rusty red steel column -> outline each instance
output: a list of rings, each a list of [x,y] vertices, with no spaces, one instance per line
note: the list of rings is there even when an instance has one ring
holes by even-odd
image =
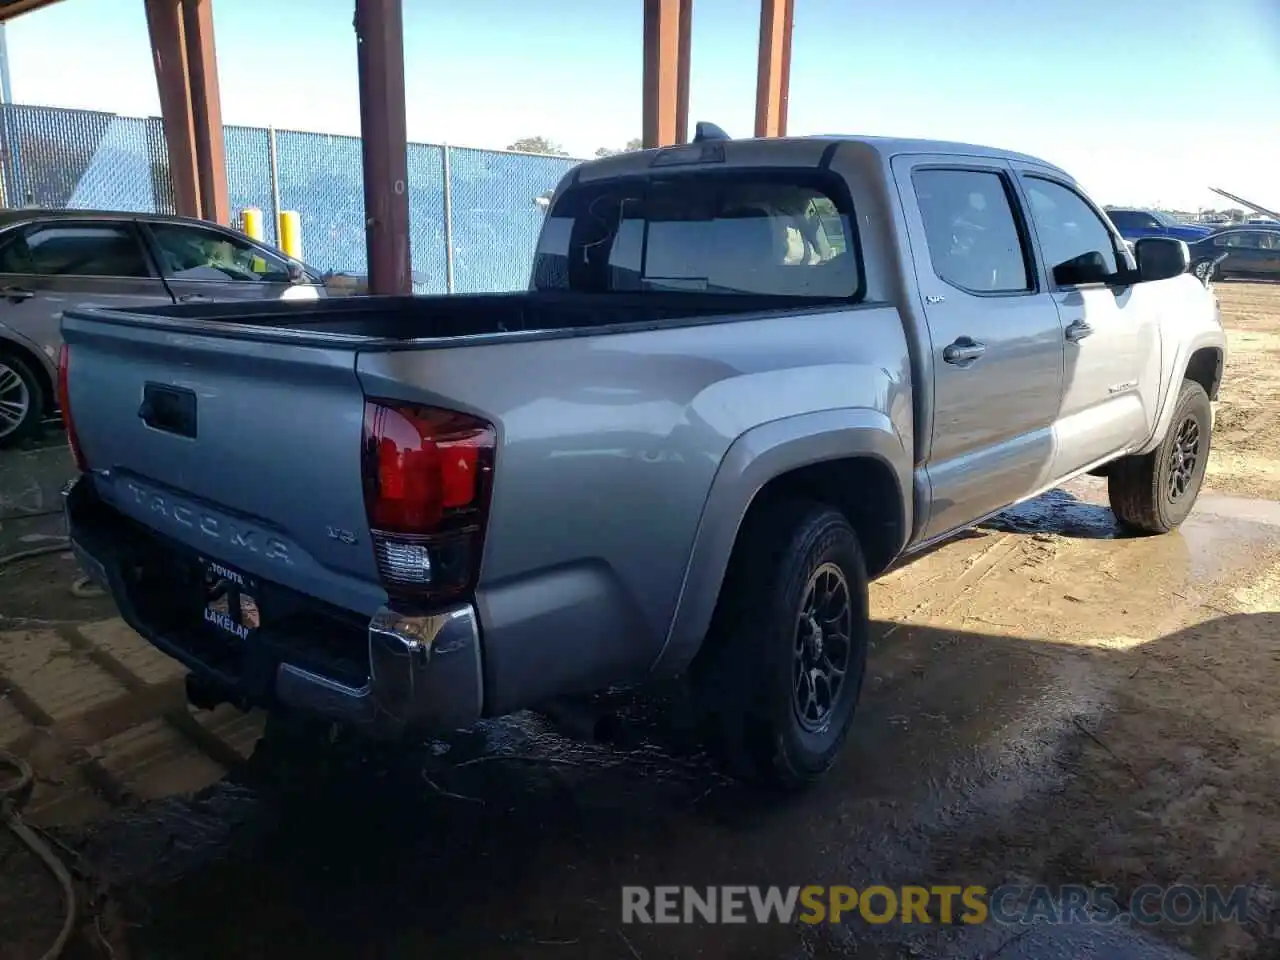
[[[756,102],[755,137],[780,137],[786,135],[794,5],[794,0],[761,0],[761,12]]]
[[[671,145],[687,139],[688,111],[688,70],[692,14],[692,0],[644,0],[643,69],[643,108],[642,141],[645,148]]]
[[[145,6],[167,149],[169,172],[173,188],[175,210],[180,215],[199,217],[201,212],[199,181],[197,171],[192,96],[188,73],[184,26],[180,0],[145,0]]]
[[[196,165],[200,188],[201,212],[204,219],[228,225],[232,222],[228,193],[218,74],[212,15],[212,0],[182,0],[188,77],[191,89]]]
[[[409,294],[412,290],[410,254],[406,117],[404,69],[402,0],[355,0],[355,27],[357,39],[369,292],[375,294]]]
[[[686,143],[689,139],[689,96],[693,0],[680,0],[678,25],[679,33],[677,71],[676,143]]]

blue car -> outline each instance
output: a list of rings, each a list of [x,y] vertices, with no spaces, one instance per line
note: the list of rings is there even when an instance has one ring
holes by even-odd
[[[1212,227],[1205,225],[1181,223],[1171,216],[1160,211],[1136,208],[1107,208],[1105,212],[1124,239],[1131,241],[1146,237],[1171,237],[1191,243],[1212,233]]]

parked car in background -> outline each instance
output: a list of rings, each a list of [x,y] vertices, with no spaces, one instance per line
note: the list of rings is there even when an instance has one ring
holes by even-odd
[[[1163,212],[1149,209],[1109,207],[1104,211],[1125,240],[1134,240],[1146,237],[1170,237],[1191,243],[1207,235],[1213,231],[1210,226],[1201,224],[1186,224]]]
[[[1280,280],[1280,226],[1246,225],[1221,230],[1188,246],[1191,257],[1191,270],[1202,280],[1229,278],[1263,280]]]
[[[112,308],[220,300],[314,298],[324,295],[324,276],[294,259],[235,230],[204,221],[171,216],[77,210],[14,209],[0,212],[0,446],[10,446],[30,435],[56,406],[55,384],[62,310],[88,301]]]

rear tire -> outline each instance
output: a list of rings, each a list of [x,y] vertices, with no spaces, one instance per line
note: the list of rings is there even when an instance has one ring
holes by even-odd
[[[40,431],[46,405],[45,391],[40,380],[26,361],[9,352],[0,352],[0,448],[14,447],[37,435]]]
[[[1210,451],[1213,415],[1211,403],[1202,385],[1184,379],[1166,436],[1157,448],[1149,454],[1122,458],[1114,463],[1109,474],[1109,498],[1113,513],[1124,525],[1138,532],[1156,534],[1169,532],[1181,524],[1191,512],[1202,484]]]
[[[841,513],[818,503],[787,501],[752,510],[741,530],[703,651],[693,667],[693,689],[706,724],[708,745],[733,775],[750,782],[789,790],[807,785],[832,766],[850,729],[865,672],[869,627],[865,563],[857,536]]]

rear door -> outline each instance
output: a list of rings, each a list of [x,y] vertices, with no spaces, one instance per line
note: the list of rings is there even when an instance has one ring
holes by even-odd
[[[903,208],[931,342],[934,377],[933,426],[927,466],[933,497],[924,536],[938,536],[1036,492],[1048,479],[1053,455],[1052,430],[1062,389],[1063,337],[1057,310],[1038,273],[1010,167],[999,158],[897,157],[892,165]]]
[[[246,300],[291,298],[314,299],[319,295],[317,287],[303,284],[294,285],[289,278],[289,262],[283,255],[252,243],[235,234],[215,227],[151,219],[142,224],[166,283],[179,302],[203,302],[217,300]]]
[[[144,306],[171,303],[172,299],[145,252],[135,225],[128,220],[112,220],[56,218],[16,227],[0,238],[0,321],[46,357],[53,358],[60,343],[59,327],[62,310],[88,301],[108,307]]]
[[[1159,395],[1161,351],[1158,317],[1165,291],[1156,285],[1118,285],[1116,279],[1127,262],[1120,253],[1123,242],[1103,215],[1074,185],[1035,166],[1016,164],[1052,299],[1060,314],[1065,348],[1062,403],[1055,429],[1055,477],[1078,472],[1147,439],[1153,427]]]

